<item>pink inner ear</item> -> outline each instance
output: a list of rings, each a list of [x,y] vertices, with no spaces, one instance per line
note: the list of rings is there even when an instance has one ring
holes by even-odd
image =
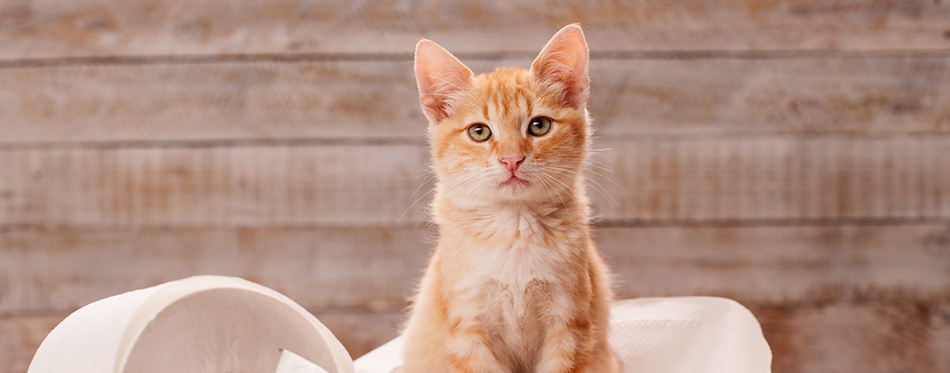
[[[579,108],[586,102],[589,92],[588,57],[588,48],[581,29],[576,25],[569,25],[557,33],[547,44],[532,65],[532,71],[543,81],[548,83],[562,95],[563,104],[570,107]]]
[[[432,121],[438,123],[445,119],[448,115],[449,105],[454,95],[469,86],[473,75],[471,71],[456,58],[437,44],[428,40],[422,40],[417,44],[415,62],[415,70],[420,97],[420,101],[425,114]]]

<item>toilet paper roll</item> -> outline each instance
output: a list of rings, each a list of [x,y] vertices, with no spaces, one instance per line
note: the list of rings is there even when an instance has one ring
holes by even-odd
[[[160,372],[225,372],[229,371],[274,373],[283,350],[291,351],[329,372],[338,373],[352,373],[354,369],[350,357],[340,342],[314,316],[285,296],[263,286],[237,278],[217,276],[197,276],[107,298],[84,307],[67,317],[43,341],[30,366],[28,373],[89,372],[143,373]]]

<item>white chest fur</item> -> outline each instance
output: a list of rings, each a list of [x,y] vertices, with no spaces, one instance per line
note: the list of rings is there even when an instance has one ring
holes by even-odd
[[[567,275],[568,248],[564,242],[545,247],[534,243],[515,240],[509,245],[488,245],[473,243],[455,258],[464,261],[465,272],[460,274],[447,290],[453,293],[448,308],[450,319],[468,325],[472,325],[485,334],[487,344],[500,353],[506,355],[512,371],[526,371],[537,358],[551,319],[567,320],[575,310],[570,293],[572,275]]]
[[[558,266],[564,259],[560,253],[564,248],[540,247],[515,241],[511,246],[492,247],[475,244],[460,255],[460,259],[465,261],[468,272],[459,277],[459,281],[453,286],[461,293],[469,293],[473,296],[477,296],[487,284],[496,284],[501,286],[510,294],[514,311],[524,310],[524,292],[529,283],[536,282],[553,283],[557,281]]]
[[[569,236],[560,227],[562,222],[560,218],[526,208],[510,208],[499,210],[490,215],[481,216],[467,221],[468,232],[477,232],[481,237],[459,237],[453,240],[459,247],[454,247],[451,254],[463,263],[462,269],[466,272],[457,285],[461,289],[476,287],[487,281],[493,281],[505,286],[513,293],[518,293],[532,280],[549,282],[555,280],[553,276],[560,264],[567,259],[569,249],[566,240],[556,240],[551,236]]]
[[[514,206],[483,213],[487,210],[466,211],[461,220],[439,221],[441,233],[439,251],[443,282],[442,293],[447,302],[449,324],[476,331],[494,351],[508,357],[510,371],[527,371],[536,360],[546,333],[554,323],[567,323],[577,311],[573,296],[583,285],[578,282],[587,278],[585,261],[588,241],[586,227],[570,219],[584,215],[557,208],[529,208]],[[470,353],[474,345],[460,341],[449,348],[462,355]]]

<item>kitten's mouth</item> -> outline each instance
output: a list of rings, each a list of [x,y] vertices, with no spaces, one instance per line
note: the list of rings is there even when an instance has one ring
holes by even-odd
[[[505,181],[500,184],[502,186],[528,185],[530,183],[529,182],[523,179],[517,177],[517,176],[512,175],[509,179]]]

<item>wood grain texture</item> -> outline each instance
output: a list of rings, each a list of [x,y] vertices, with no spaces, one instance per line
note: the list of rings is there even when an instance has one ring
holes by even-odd
[[[412,61],[396,62],[258,63],[167,64],[153,65],[94,65],[70,67],[0,69],[0,132],[4,133],[2,142],[99,141],[271,139],[362,137],[410,137],[421,140],[425,128],[412,75]]]
[[[903,372],[946,372],[950,365],[950,303],[944,297],[943,300],[929,303],[880,305],[876,304],[850,305],[836,305],[820,308],[808,308],[752,309],[762,324],[764,334],[773,350],[773,372],[818,372],[841,373],[857,372],[878,373]]]
[[[390,61],[257,62],[240,63],[218,62],[175,64],[89,65],[0,69],[0,146],[91,142],[297,141],[304,139],[364,141],[382,139],[422,142],[426,123],[419,108],[410,59]],[[592,61],[592,93],[590,108],[599,136],[766,134],[950,134],[950,57],[897,56],[860,58],[703,59],[699,60],[659,59],[638,60],[602,59]],[[527,66],[531,59],[467,59],[472,68],[483,72],[505,65]]]
[[[18,230],[0,233],[0,302],[0,313],[66,311],[113,294],[198,274],[239,276],[278,290],[309,309],[374,310],[399,309],[405,306],[430,254],[433,231],[381,228],[351,229],[258,228],[208,229],[157,229],[123,230],[78,228],[35,231]],[[728,296],[746,304],[810,305],[840,302],[919,302],[950,298],[950,224],[909,225],[710,227],[604,227],[596,230],[598,244],[616,274],[618,295],[623,298],[650,296],[700,295]]]
[[[413,193],[424,179],[427,152],[420,146],[362,146],[329,145],[325,146],[282,146],[78,149],[48,150],[42,149],[5,151],[2,155],[3,163],[0,180],[0,225],[75,226],[259,226],[263,225],[390,226],[399,222],[412,225],[425,207],[424,202],[411,206]]]
[[[354,360],[369,352],[399,335],[407,315],[400,310],[381,310],[372,312],[354,312],[350,313],[340,312],[316,312],[317,318],[329,328],[346,348]]]
[[[750,0],[680,1],[646,0],[621,2],[605,1],[494,1],[392,0],[367,2],[283,0],[251,3],[220,0],[185,1],[175,0],[122,1],[118,0],[85,0],[51,3],[37,0],[13,0],[0,4],[0,59],[51,59],[67,57],[168,56],[250,54],[346,54],[410,53],[415,42],[424,35],[462,53],[536,52],[556,29],[569,23],[582,22],[595,52],[699,51],[932,50],[946,51],[950,46],[944,32],[950,27],[950,7],[945,2],[928,0]]]
[[[430,183],[426,183],[427,153],[423,145],[343,145],[302,144],[269,146],[87,147],[54,149],[34,148],[0,150],[0,227],[112,227],[295,226],[415,226],[422,220]],[[611,148],[598,154],[590,174],[593,204],[604,224],[667,224],[681,222],[829,221],[833,219],[868,220],[950,219],[950,137],[853,138],[744,137],[713,139],[653,139],[602,141],[598,146]]]
[[[950,214],[950,137],[928,137],[867,138],[835,137],[782,138],[736,137],[711,140],[657,140],[605,142],[601,145],[610,149],[595,158],[613,172],[593,169],[592,177],[605,193],[591,192],[595,205],[604,220],[632,223],[708,221],[733,222],[756,220],[777,222],[798,220],[827,221],[838,219],[867,219],[874,220],[947,218]]]
[[[66,317],[67,313],[53,313],[38,315],[20,315],[0,314],[0,373],[21,373],[26,372],[32,358],[40,344],[46,336],[60,321]]]
[[[746,304],[799,305],[826,304],[836,302],[911,302],[950,298],[950,277],[946,276],[950,263],[950,224],[895,226],[891,225],[688,227],[679,226],[631,228],[621,227],[599,228],[596,232],[598,245],[615,273],[618,295],[622,298],[653,296],[708,295],[730,297]]]
[[[429,231],[395,230],[384,228],[296,229],[172,229],[142,230],[80,229],[6,232],[0,235],[0,290],[0,312],[28,311],[37,312],[70,310],[107,296],[199,274],[238,276],[278,290],[308,309],[346,308],[387,309],[404,307],[430,253],[431,244],[426,243]]]

